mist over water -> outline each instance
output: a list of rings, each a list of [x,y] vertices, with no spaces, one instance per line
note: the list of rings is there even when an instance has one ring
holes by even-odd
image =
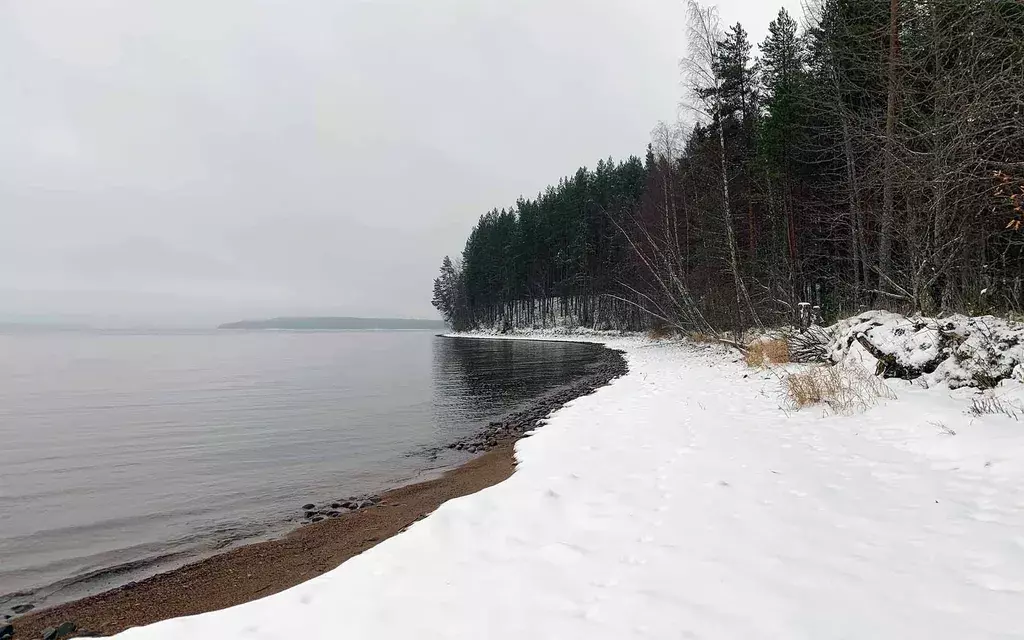
[[[240,541],[277,534],[296,524],[303,502],[321,502],[380,490],[464,460],[448,450],[436,457],[423,452],[456,440],[582,374],[597,360],[598,348],[590,345],[447,339],[423,332],[150,332],[36,331],[0,333],[0,568],[0,613],[19,603],[52,604],[101,591],[196,558]]]

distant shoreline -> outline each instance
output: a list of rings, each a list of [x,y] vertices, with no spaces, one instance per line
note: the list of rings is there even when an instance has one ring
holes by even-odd
[[[376,330],[414,330],[433,331],[446,330],[445,322],[436,320],[385,318],[331,317],[278,317],[278,318],[236,321],[219,325],[217,329],[226,330],[281,330],[304,331]]]

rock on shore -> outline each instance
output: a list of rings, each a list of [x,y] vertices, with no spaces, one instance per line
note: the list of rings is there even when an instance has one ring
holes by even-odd
[[[361,495],[332,501],[319,505],[312,503],[308,503],[302,506],[304,524],[319,522],[327,518],[336,518],[348,513],[374,506],[382,500],[378,495]]]
[[[628,367],[620,352],[609,349],[601,360],[594,367],[593,372],[569,385],[539,398],[534,405],[525,410],[514,413],[499,421],[492,421],[479,433],[450,444],[446,448],[474,453],[487,451],[507,441],[517,439],[541,425],[550,414],[572,400],[592,393],[628,372]]]

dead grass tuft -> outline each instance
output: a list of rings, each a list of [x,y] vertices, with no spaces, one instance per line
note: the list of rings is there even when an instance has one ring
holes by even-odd
[[[970,415],[977,417],[985,415],[1004,415],[1013,419],[1019,422],[1024,412],[1024,407],[1012,401],[990,393],[985,393],[972,399],[972,404],[968,411]]]
[[[752,367],[759,367],[774,364],[784,364],[790,362],[790,354],[787,340],[781,339],[761,340],[754,342],[747,347],[745,358],[748,365]]]
[[[690,332],[686,334],[686,339],[695,344],[720,344],[721,342],[719,336],[712,334],[697,332]]]
[[[647,333],[647,337],[652,340],[661,340],[673,338],[677,335],[677,329],[665,324],[660,324],[650,329]]]
[[[849,414],[864,411],[873,406],[881,399],[896,399],[895,395],[885,382],[861,366],[854,364],[842,364],[833,366],[818,366],[799,372],[786,374],[783,378],[783,386],[788,405],[795,410],[814,405],[825,405],[836,414]]]

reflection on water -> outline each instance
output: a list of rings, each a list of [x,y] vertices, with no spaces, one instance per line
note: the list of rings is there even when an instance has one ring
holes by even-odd
[[[475,430],[481,422],[512,410],[529,400],[586,374],[598,359],[602,348],[594,345],[559,342],[544,342],[513,340],[478,340],[461,338],[441,339],[434,342],[433,374],[435,422],[441,426],[448,426],[445,436],[461,437]]]
[[[438,463],[409,453],[450,443],[511,412],[540,393],[568,383],[597,359],[598,348],[587,345],[440,338],[421,332],[207,332],[168,334],[105,334],[83,331],[0,334],[0,567],[0,614],[23,601],[51,605],[121,584],[235,542],[282,530],[301,504],[377,490],[417,476]]]

